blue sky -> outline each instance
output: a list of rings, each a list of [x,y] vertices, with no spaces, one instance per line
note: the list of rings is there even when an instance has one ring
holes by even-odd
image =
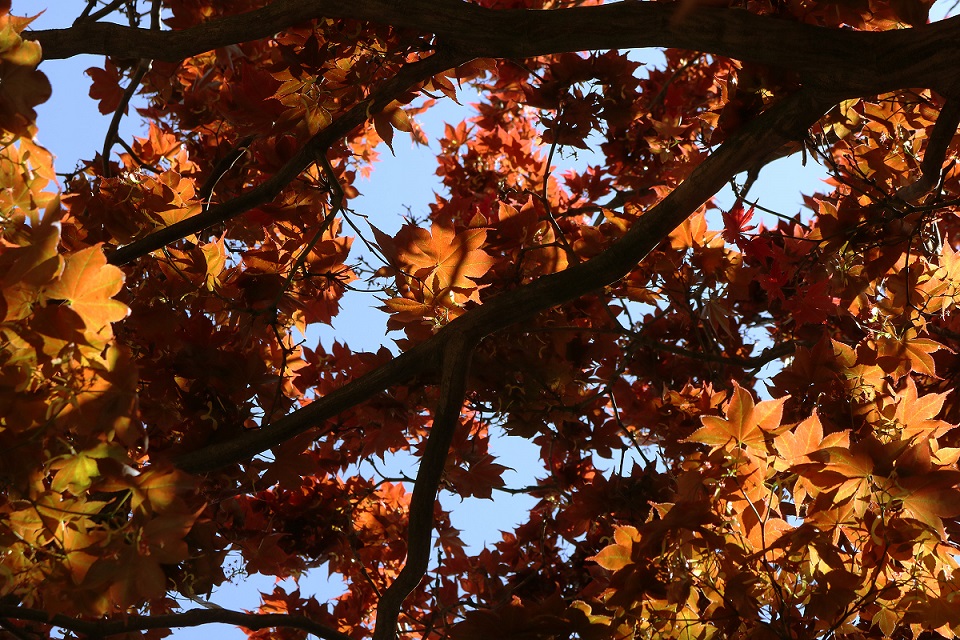
[[[436,137],[443,131],[443,121],[456,122],[470,115],[470,108],[448,103],[431,111],[422,123],[431,141],[431,147],[415,147],[404,135],[397,135],[394,157],[384,148],[381,163],[375,167],[372,177],[356,185],[364,195],[350,203],[353,209],[369,217],[384,230],[395,231],[408,209],[422,216],[439,185],[435,170]],[[100,149],[110,118],[100,114],[94,101],[88,98],[89,80],[83,70],[103,63],[95,57],[85,56],[65,61],[44,62],[40,68],[49,75],[54,91],[52,99],[38,109],[39,140],[57,156],[57,171],[71,171],[79,158],[89,158]],[[499,530],[508,529],[523,519],[533,501],[527,497],[498,494],[496,502],[473,499],[462,501],[450,495],[440,497],[445,506],[453,510],[453,524],[462,530],[464,539],[475,548],[500,539]],[[819,190],[824,173],[814,162],[802,167],[799,154],[764,168],[752,194],[765,206],[789,215],[801,209],[800,193]],[[307,338],[328,345],[335,339],[349,344],[355,349],[375,350],[381,343],[391,344],[390,337],[384,335],[386,315],[372,307],[379,303],[368,294],[350,294],[345,300],[345,311],[331,327]],[[491,448],[503,464],[518,470],[504,475],[508,487],[529,484],[540,468],[538,448],[517,438],[508,438],[501,435],[491,438]],[[14,0],[13,13],[35,12],[47,6],[52,7],[33,25],[37,28],[65,27],[83,10],[85,0]],[[259,602],[257,590],[272,591],[272,579],[256,576],[236,586],[224,587],[214,592],[213,601],[227,608],[255,609]],[[178,640],[198,640],[214,633],[225,640],[246,638],[240,631],[219,625],[215,628],[179,629],[171,636]],[[303,595],[315,594],[322,600],[340,591],[327,583],[324,570],[300,581]],[[143,128],[135,111],[124,120],[120,131],[126,139]],[[393,460],[393,469],[402,469],[411,477],[416,472],[409,459]],[[733,201],[729,188],[718,200],[724,207]],[[556,158],[559,171],[571,167],[562,156]]]

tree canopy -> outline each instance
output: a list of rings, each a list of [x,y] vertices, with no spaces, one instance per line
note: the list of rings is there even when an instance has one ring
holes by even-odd
[[[12,637],[161,638],[177,627],[230,622],[258,639],[337,639],[952,638],[960,631],[960,397],[960,257],[960,16],[930,24],[925,0],[761,0],[604,3],[586,0],[90,0],[68,29],[33,30],[35,3],[0,1],[0,631]],[[418,118],[464,94],[480,96],[469,118],[446,126],[435,162],[441,185],[428,209],[411,211],[395,234],[352,207],[358,181],[400,137],[426,142]],[[59,167],[38,140],[35,107],[52,95],[43,60],[100,55],[89,71],[90,95],[113,120],[102,146],[77,167]],[[290,579],[318,569],[343,578],[343,595],[328,601],[280,586],[243,610],[183,608],[231,578],[223,564],[231,553],[247,572]],[[483,550],[466,547],[437,493],[482,499],[523,492],[536,500],[526,521]],[[750,191],[762,166],[791,153],[823,165],[831,179],[799,212],[766,210]],[[384,313],[398,351],[363,352],[309,338],[336,317],[349,290]],[[508,487],[490,443],[508,434],[539,446],[529,486]],[[378,462],[398,453],[418,459],[416,479],[382,474]],[[144,135],[125,140],[117,132],[121,118],[143,119]],[[630,49],[661,47],[664,61],[645,66]],[[591,151],[579,170],[560,166],[565,152]],[[737,201],[721,210],[713,195],[733,183]]]

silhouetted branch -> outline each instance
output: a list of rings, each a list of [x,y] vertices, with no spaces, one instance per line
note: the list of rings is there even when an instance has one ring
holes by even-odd
[[[110,122],[104,141],[101,158],[103,175],[109,178],[111,174],[109,166],[109,155],[118,135],[119,126],[127,110],[129,103],[145,75],[151,68],[151,61],[146,59],[140,59],[128,85],[123,94]]]
[[[512,325],[526,321],[541,312],[613,283],[627,274],[675,228],[726,184],[731,177],[788,142],[798,139],[832,106],[814,92],[801,91],[772,107],[731,136],[667,197],[642,215],[623,237],[598,256],[557,273],[545,276],[515,290],[499,295],[451,322],[431,338],[396,357],[384,365],[276,421],[267,429],[248,431],[231,440],[194,451],[174,460],[177,466],[188,472],[201,473],[246,460],[293,437],[362,402],[389,387],[406,382],[423,373],[441,371],[441,357],[450,343],[472,343]]]
[[[766,349],[757,356],[747,358],[735,356],[714,354],[690,350],[660,341],[640,338],[639,344],[648,348],[669,353],[683,357],[708,362],[713,362],[726,365],[741,367],[745,369],[753,369],[762,367],[770,362],[791,354],[796,350],[796,342],[790,342]]]
[[[926,194],[939,183],[941,171],[949,145],[960,126],[960,98],[949,97],[939,115],[928,141],[921,166],[921,177],[911,184],[900,189],[896,192],[896,197],[906,202],[914,200]]]
[[[405,66],[394,76],[382,84],[370,97],[359,103],[314,136],[275,174],[259,186],[245,192],[225,203],[212,206],[196,215],[158,230],[143,238],[116,250],[108,258],[112,264],[122,265],[178,240],[235,217],[260,205],[272,201],[283,189],[332,145],[364,122],[372,114],[378,113],[398,96],[423,81],[464,61],[452,55],[438,53],[427,58]]]
[[[449,59],[440,53],[406,68],[382,87],[370,102],[359,105],[317,135],[280,172],[259,187],[115,252],[110,261],[121,264],[272,200],[311,160],[316,151],[323,151],[404,90],[435,73],[477,57],[521,58],[565,51],[643,47],[679,47],[775,66],[800,73],[806,86],[835,102],[845,98],[879,93],[905,87],[927,87],[942,91],[960,85],[960,51],[953,45],[960,40],[960,17],[917,28],[879,32],[829,29],[732,10],[701,7],[677,21],[675,5],[636,2],[543,11],[485,9],[476,5],[428,0],[357,0],[348,4],[334,0],[279,0],[261,9],[215,20],[180,31],[156,31],[99,23],[83,23],[67,29],[25,32],[25,36],[41,42],[46,58],[62,58],[87,53],[177,61],[217,47],[271,36],[288,26],[319,17],[351,18],[434,33]]]
[[[113,620],[82,620],[59,614],[52,615],[45,611],[9,605],[0,605],[0,617],[11,619],[41,623],[96,637],[103,637],[141,630],[193,627],[214,623],[232,624],[254,630],[273,627],[279,627],[299,629],[324,640],[352,640],[349,636],[315,622],[304,616],[287,614],[257,614],[221,609],[197,609],[180,613],[144,616],[132,615]]]
[[[441,368],[440,392],[431,430],[418,471],[410,506],[407,540],[407,557],[404,567],[396,579],[383,593],[378,605],[374,640],[395,640],[398,617],[404,600],[420,583],[429,565],[433,526],[433,514],[439,486],[451,444],[458,425],[465,395],[470,361],[476,342],[460,333],[446,342]]]
[[[467,57],[524,58],[568,51],[668,47],[700,51],[800,72],[808,86],[815,83],[825,92],[836,92],[836,98],[876,94],[904,87],[944,88],[960,84],[960,51],[953,45],[960,40],[960,17],[910,29],[872,32],[826,28],[770,17],[757,16],[746,11],[702,6],[679,17],[677,4],[626,2],[595,6],[533,11],[487,9],[471,3],[442,0],[352,0],[278,0],[261,9],[210,21],[179,31],[154,32],[109,24],[86,22],[67,29],[27,32],[23,35],[41,41],[46,59],[67,58],[82,54],[178,61],[219,47],[269,37],[292,25],[318,18],[350,18],[435,34],[444,45]]]

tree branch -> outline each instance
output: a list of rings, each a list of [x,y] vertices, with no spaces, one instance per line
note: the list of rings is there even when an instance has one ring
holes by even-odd
[[[403,68],[393,77],[386,81],[369,97],[352,108],[310,139],[277,173],[257,187],[249,190],[223,204],[212,206],[196,215],[159,230],[143,238],[116,250],[108,258],[111,264],[122,265],[178,240],[235,217],[257,206],[271,201],[293,180],[331,146],[365,121],[373,113],[377,113],[399,95],[436,74],[458,65],[466,61],[450,54],[437,53],[427,58],[410,64]]]
[[[790,342],[763,350],[759,355],[751,357],[743,357],[715,354],[690,350],[665,342],[650,339],[638,338],[638,344],[651,349],[665,352],[691,359],[707,362],[714,362],[720,364],[739,367],[746,369],[758,369],[773,361],[789,355],[795,352],[797,343]]]
[[[940,113],[929,138],[921,166],[921,177],[911,184],[901,188],[896,192],[896,197],[906,202],[912,201],[926,194],[939,183],[941,172],[948,148],[960,124],[960,97],[948,97],[943,108]]]
[[[145,616],[131,615],[115,620],[82,620],[59,614],[52,615],[46,611],[8,605],[0,605],[0,617],[46,624],[95,637],[103,637],[141,630],[199,626],[214,623],[232,624],[254,630],[272,627],[281,627],[299,629],[325,640],[352,640],[349,636],[315,622],[304,616],[285,614],[257,614],[221,609],[196,609],[181,613]]]
[[[910,29],[881,32],[862,32],[819,27],[773,17],[758,16],[742,10],[701,7],[680,16],[678,5],[638,2],[549,10],[494,10],[468,3],[439,0],[358,0],[348,3],[337,0],[278,0],[259,10],[210,21],[184,30],[159,32],[101,23],[83,23],[67,29],[24,32],[24,36],[40,41],[46,59],[67,58],[82,54],[178,61],[222,46],[269,37],[292,25],[318,18],[350,18],[435,34],[446,45],[469,57],[521,58],[570,51],[659,47],[684,48],[799,71],[808,82],[816,81],[822,90],[839,92],[845,97],[875,94],[907,86],[938,88],[953,86],[960,77],[960,51],[953,45],[960,40],[960,17]]]
[[[832,106],[814,91],[804,90],[785,99],[745,126],[725,142],[667,197],[644,214],[619,241],[591,260],[574,265],[561,272],[542,277],[527,285],[495,297],[453,321],[432,337],[375,370],[277,421],[267,429],[249,431],[227,442],[196,450],[175,460],[177,466],[188,472],[202,473],[245,460],[313,427],[389,387],[406,382],[420,374],[440,370],[440,358],[450,343],[473,343],[508,326],[528,320],[538,313],[574,299],[615,282],[627,274],[674,229],[737,174],[785,144],[800,138]]]
[[[436,73],[478,56],[520,57],[575,50],[659,46],[688,48],[800,71],[810,85],[835,102],[844,97],[866,95],[906,86],[935,88],[960,86],[960,51],[952,45],[960,39],[960,17],[914,29],[874,33],[828,29],[726,9],[701,8],[675,21],[676,7],[652,3],[629,3],[544,11],[485,9],[471,4],[413,0],[400,5],[390,0],[361,0],[348,4],[332,0],[279,0],[262,9],[201,24],[181,31],[156,31],[99,23],[84,23],[68,29],[24,32],[41,43],[47,58],[69,57],[83,52],[174,61],[219,46],[268,36],[285,27],[319,16],[355,18],[434,32],[453,54],[437,54],[403,69],[366,102],[358,105],[317,135],[271,179],[234,199],[113,252],[111,263],[121,264],[272,200],[314,157],[405,90]]]
[[[433,529],[433,514],[439,486],[451,444],[458,425],[466,391],[469,365],[476,342],[459,333],[446,342],[441,367],[441,380],[439,397],[430,434],[420,464],[411,500],[407,539],[407,557],[405,565],[396,579],[384,592],[378,604],[376,626],[372,640],[395,640],[398,617],[404,600],[419,584],[428,569]]]
[[[96,21],[121,7],[127,0],[114,0],[92,14],[90,13],[97,0],[88,0],[88,4],[75,23],[86,21]]]
[[[152,60],[142,59],[137,62],[135,70],[131,76],[129,84],[124,91],[112,118],[105,137],[101,154],[102,169],[104,176],[110,177],[109,157],[113,146],[117,138],[120,124],[127,111],[130,102],[147,72],[151,69]]]

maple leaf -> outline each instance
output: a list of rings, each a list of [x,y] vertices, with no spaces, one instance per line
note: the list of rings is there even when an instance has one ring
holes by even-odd
[[[778,435],[774,441],[774,446],[788,467],[795,461],[802,461],[811,453],[819,448],[823,439],[823,428],[816,411],[810,417],[800,423],[794,428]]]
[[[119,70],[108,58],[103,69],[95,67],[88,68],[85,72],[93,80],[89,92],[90,97],[98,101],[98,108],[101,114],[110,114],[116,111],[123,97],[123,89],[120,85],[121,76]]]
[[[811,284],[805,285],[798,290],[797,294],[787,299],[784,303],[784,309],[789,310],[798,325],[807,324],[812,324],[816,325],[824,323],[829,316],[836,312],[838,299],[830,294],[830,283],[826,280],[820,280]]]
[[[54,491],[68,491],[75,495],[80,495],[91,485],[92,479],[100,474],[97,461],[83,452],[68,458],[55,475],[50,487]]]
[[[639,531],[633,526],[621,526],[614,531],[614,543],[607,546],[598,553],[587,559],[595,562],[608,571],[616,571],[632,563],[632,550],[634,543],[640,541]]]
[[[186,474],[177,470],[151,468],[136,476],[125,476],[121,478],[108,478],[97,486],[106,492],[130,492],[132,509],[153,514],[182,511],[182,502],[180,495],[193,489],[194,485]]]
[[[931,354],[941,350],[952,351],[940,343],[929,339],[917,338],[915,330],[911,330],[901,339],[885,336],[877,340],[877,364],[886,372],[891,374],[898,380],[911,371],[937,379],[934,360]]]
[[[833,502],[837,504],[842,503],[852,497],[864,497],[870,494],[875,470],[875,462],[865,447],[849,448],[840,446],[822,447],[812,454],[811,458],[825,464],[821,466],[816,464],[806,467],[798,464],[795,470],[816,485],[826,488],[837,488],[833,498]]]
[[[942,519],[960,516],[960,491],[957,487],[960,482],[960,471],[939,470],[935,472],[899,479],[888,487],[889,494],[892,499],[901,501],[903,510],[906,515],[922,522],[938,533],[941,539],[946,539]]]
[[[407,271],[430,288],[435,297],[451,289],[467,290],[476,288],[475,280],[483,277],[494,263],[494,259],[480,248],[486,239],[486,229],[467,229],[457,234],[448,223],[434,222],[430,231],[411,225],[405,225],[391,241],[380,241],[381,248],[393,258],[401,269]],[[375,229],[379,239],[386,235]]]
[[[724,409],[724,418],[713,416],[702,416],[703,426],[688,437],[685,441],[713,445],[713,449],[737,447],[741,446],[758,454],[766,454],[766,433],[774,434],[780,426],[784,404],[788,398],[784,397],[776,400],[765,401],[755,404],[751,393],[734,382],[734,389],[730,401]]]
[[[200,247],[205,265],[204,286],[211,291],[215,289],[219,281],[219,277],[225,268],[226,260],[224,243],[224,239],[222,236],[217,242],[207,243]]]
[[[0,63],[0,76],[3,82],[0,86],[0,128],[17,133],[25,133],[29,124],[36,120],[36,106],[48,100],[52,93],[52,88],[45,74],[28,66],[14,65],[4,61]]]
[[[57,250],[60,237],[60,224],[47,217],[30,235],[29,244],[21,244],[5,250],[0,255],[0,287],[5,290],[21,285],[28,285],[32,287],[39,287],[47,284],[61,273],[63,266],[63,260]]]
[[[916,439],[938,438],[954,427],[950,424],[935,418],[941,411],[948,394],[944,393],[939,394],[933,393],[919,396],[916,384],[912,377],[907,379],[907,384],[905,389],[899,393],[894,418],[902,427],[901,438],[908,441]]]
[[[521,244],[532,235],[539,221],[539,217],[534,204],[534,200],[531,196],[519,210],[512,205],[502,202],[498,204],[498,221],[496,229],[501,241],[506,242]]]
[[[76,525],[69,524],[62,527],[62,542],[66,557],[66,561],[72,582],[74,586],[82,584],[89,570],[99,559],[98,548],[103,536],[99,536],[95,532],[79,530]]]
[[[171,513],[152,518],[143,529],[143,536],[142,543],[148,546],[149,554],[155,561],[166,564],[170,564],[183,561],[189,556],[189,548],[185,538],[192,528],[200,512],[192,513]]]
[[[103,614],[119,606],[125,608],[136,602],[162,597],[166,593],[167,585],[167,577],[160,563],[151,556],[139,554],[134,548],[126,547],[118,560],[104,560],[94,563],[87,574],[83,585],[101,593],[98,608]]]
[[[59,279],[44,289],[46,301],[61,300],[69,304],[70,308],[82,318],[87,329],[94,334],[100,334],[113,323],[126,318],[129,312],[129,307],[113,298],[122,288],[124,279],[123,272],[118,268],[108,264],[100,247],[89,247],[68,256]]]
[[[30,128],[36,119],[37,114],[34,107],[48,100],[52,93],[52,88],[46,75],[36,69],[42,58],[41,49],[38,43],[23,39],[20,34],[33,19],[27,18],[18,18],[3,14],[0,17],[0,105],[0,129],[30,138]]]
[[[387,146],[393,151],[392,143],[394,135],[393,128],[410,133],[413,129],[411,120],[399,102],[393,101],[380,112],[373,117],[373,122],[377,133]]]
[[[485,454],[477,459],[471,459],[468,463],[468,468],[453,466],[446,471],[447,479],[453,486],[457,493],[463,497],[471,497],[492,499],[493,488],[505,486],[501,475],[510,468],[494,462],[495,458],[489,454]]]
[[[745,233],[756,228],[755,224],[749,227],[747,223],[752,219],[754,213],[753,207],[745,211],[742,203],[738,202],[730,211],[723,212],[722,216],[724,224],[723,238],[729,243],[738,245],[744,241]]]

